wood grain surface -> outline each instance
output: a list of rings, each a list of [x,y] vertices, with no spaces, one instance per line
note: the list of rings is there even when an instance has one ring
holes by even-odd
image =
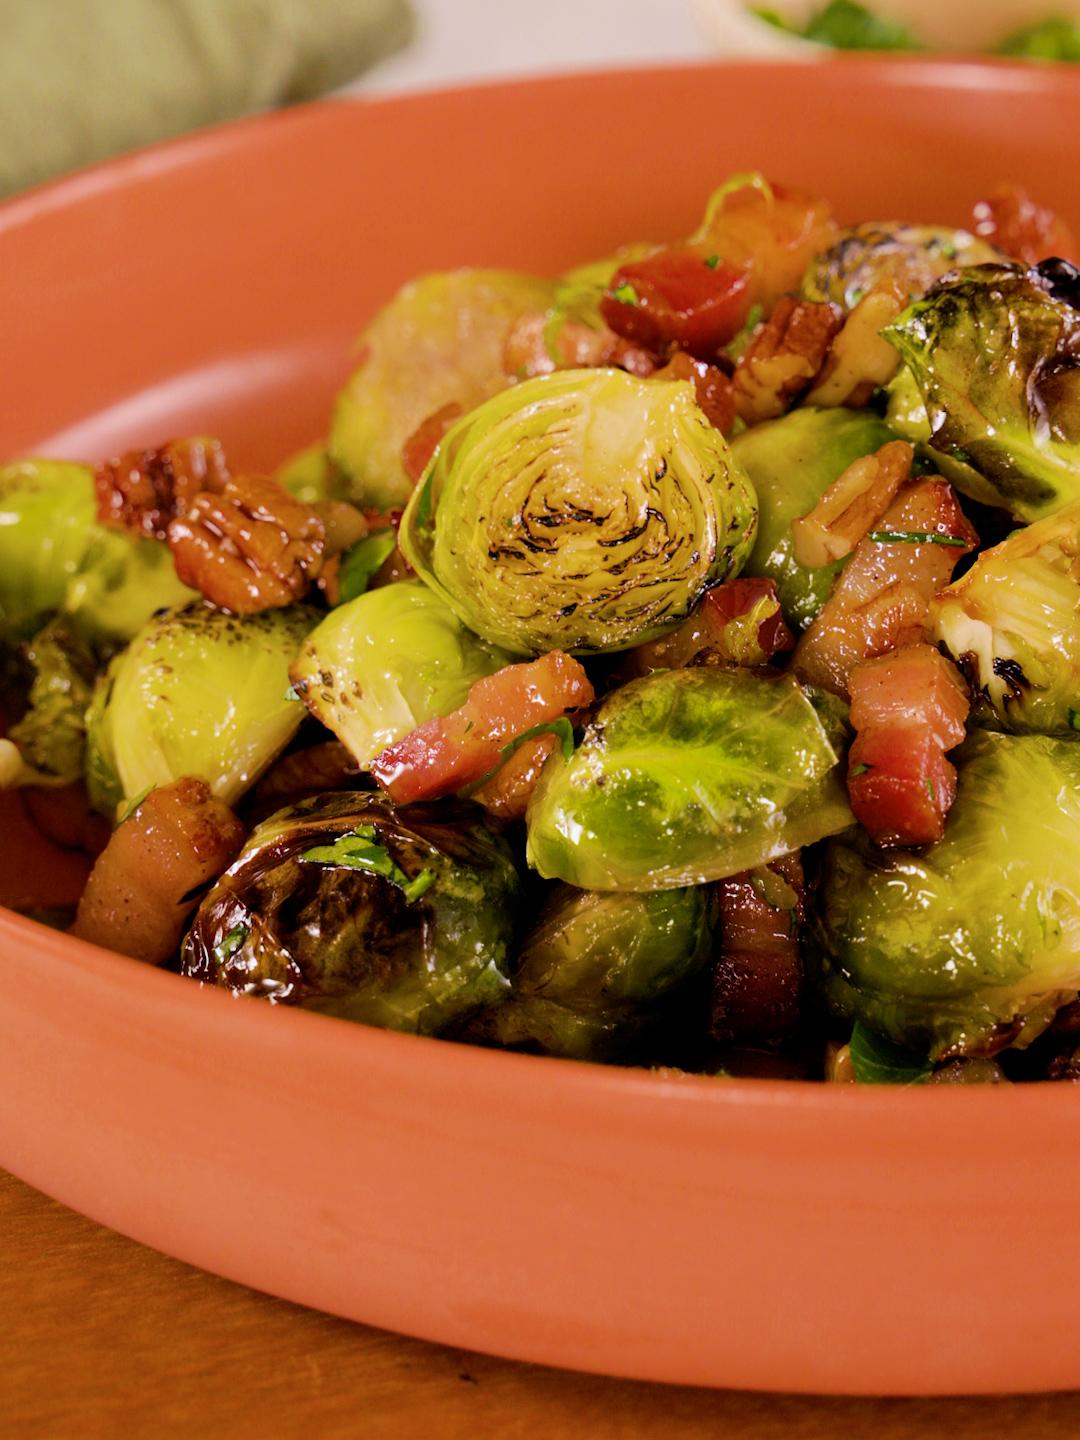
[[[91,1437],[268,1437],[360,1437],[364,1440],[504,1440],[639,1440],[687,1440],[715,1436],[730,1440],[983,1440],[992,1435],[1014,1440],[1074,1440],[1080,1433],[1080,1395],[963,1399],[828,1399],[670,1388],[541,1369],[418,1342],[359,1326],[267,1297],[164,1257],[87,1221],[8,1176],[0,1174],[0,1436],[87,1440]],[[1006,1299],[1000,1323],[1009,1324]]]

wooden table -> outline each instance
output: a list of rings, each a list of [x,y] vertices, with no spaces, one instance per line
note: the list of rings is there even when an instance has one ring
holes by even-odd
[[[199,1439],[243,1437],[387,1440],[532,1440],[638,1440],[673,1440],[719,1436],[727,1440],[940,1440],[982,1440],[992,1435],[1008,1440],[1074,1440],[1080,1433],[1080,1394],[979,1400],[846,1400],[680,1389],[544,1370],[397,1337],[276,1300],[186,1266],[105,1230],[0,1173],[0,1434],[7,1440],[85,1440],[101,1436]],[[1008,1325],[1008,1299],[1002,1301],[1002,1325]]]

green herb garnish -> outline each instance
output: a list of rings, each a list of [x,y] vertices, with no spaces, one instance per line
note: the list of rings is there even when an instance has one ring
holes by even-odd
[[[897,1045],[861,1024],[855,1023],[850,1043],[850,1053],[856,1081],[863,1084],[883,1084],[912,1085],[925,1083],[933,1071],[928,1057]]]
[[[521,746],[529,740],[545,734],[553,734],[560,740],[563,758],[568,761],[572,758],[575,746],[573,728],[568,718],[564,716],[552,721],[539,724],[522,733],[499,750],[503,761],[510,758]]]
[[[715,271],[719,264],[721,258],[719,254],[715,253],[705,258],[704,263],[708,269]]]
[[[213,947],[213,955],[216,962],[221,966],[242,947],[250,933],[250,927],[245,924],[239,924],[225,934],[221,941]]]
[[[401,890],[407,902],[411,904],[429,889],[436,877],[433,870],[426,868],[410,879],[397,865],[386,848],[378,842],[376,828],[368,823],[340,836],[331,845],[314,847],[300,855],[300,861],[363,871],[381,876]]]
[[[935,544],[955,548],[966,548],[968,542],[960,537],[929,532],[908,532],[872,531],[867,534],[866,538],[875,543]]]
[[[157,787],[155,783],[151,783],[140,792],[128,803],[118,821],[117,828],[131,818],[147,798]]]
[[[859,763],[849,769],[848,778],[854,778],[869,771],[874,767],[865,763]]]
[[[638,306],[640,302],[639,297],[632,283],[624,280],[610,292],[612,298],[622,303],[632,306]]]
[[[339,603],[346,603],[364,593],[373,577],[393,551],[396,544],[396,534],[391,526],[376,531],[362,539],[349,549],[342,558],[339,573]]]

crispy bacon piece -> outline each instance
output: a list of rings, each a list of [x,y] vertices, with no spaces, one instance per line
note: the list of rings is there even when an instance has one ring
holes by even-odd
[[[823,365],[831,343],[843,325],[843,316],[839,307],[829,302],[816,302],[785,296],[779,300],[766,321],[756,331],[736,363],[734,382],[735,401],[739,416],[749,425],[782,415],[793,400],[811,384]]]
[[[806,397],[806,403],[824,407],[848,406],[857,409],[867,404],[875,390],[889,382],[899,367],[900,355],[879,332],[896,318],[908,303],[908,294],[896,280],[887,280],[866,294],[849,314],[831,346],[817,382]]]
[[[465,704],[450,715],[429,720],[386,749],[371,762],[370,773],[398,804],[441,797],[482,779],[499,766],[505,746],[526,731],[577,711],[593,701],[594,691],[582,666],[565,652],[554,651],[534,661],[509,665],[473,684]]]
[[[773,1046],[782,1043],[797,1031],[801,1011],[803,968],[799,944],[799,930],[805,911],[803,872],[798,852],[755,871],[743,872],[717,883],[720,912],[720,948],[712,967],[710,1035],[719,1042]]]
[[[694,663],[735,663],[750,666],[766,666],[778,652],[793,649],[795,641],[782,616],[775,581],[762,578],[741,577],[712,588],[695,611],[677,630],[630,651],[627,663],[628,672],[643,676],[659,669],[683,668]]]
[[[423,421],[406,441],[402,450],[402,466],[414,485],[419,481],[447,430],[463,412],[459,402],[450,402],[434,412]]]
[[[572,317],[561,318],[555,326],[549,326],[551,316],[545,312],[535,312],[520,317],[511,328],[504,347],[503,368],[508,377],[524,378],[551,373],[558,368],[590,368],[612,366],[639,376],[651,375],[658,363],[655,355],[646,348],[629,342],[606,325],[593,326]]]
[[[227,482],[221,494],[204,491],[195,496],[185,514],[170,522],[167,536],[178,577],[214,604],[240,615],[285,605],[302,598],[322,568],[326,529],[317,511],[290,495],[280,484],[268,478],[247,476]]]
[[[964,740],[969,704],[967,689],[956,667],[929,644],[916,644],[855,666],[848,679],[851,697],[850,721],[857,733],[848,759],[848,791],[854,815],[877,843],[884,846],[928,844],[941,839],[956,790],[956,771],[944,754]]]
[[[173,955],[179,944],[186,920],[198,902],[198,892],[229,865],[244,841],[244,828],[226,805],[212,796],[209,786],[202,779],[186,777],[149,793],[131,816],[120,823],[94,865],[80,901],[73,932],[81,938],[139,960],[158,965]]]
[[[713,426],[723,434],[728,435],[733,431],[737,416],[735,397],[731,379],[718,367],[695,359],[684,351],[676,351],[664,367],[655,371],[654,378],[661,380],[693,380],[697,403]]]
[[[730,264],[702,245],[671,245],[641,259],[623,264],[616,269],[600,305],[601,315],[611,329],[623,338],[660,354],[674,346],[704,360],[710,360],[743,328],[751,303],[748,293],[750,266]]]
[[[974,232],[1016,261],[1031,265],[1053,256],[1075,261],[1079,258],[1076,243],[1071,230],[1054,211],[1035,202],[1023,187],[1004,183],[973,207]]]
[[[858,663],[925,640],[930,599],[948,582],[958,561],[978,544],[978,536],[963,513],[949,484],[939,477],[926,477],[904,485],[877,528],[859,543],[823,609],[797,643],[792,667],[800,679],[848,698],[848,676]],[[896,540],[880,538],[892,533]]]
[[[888,510],[902,483],[909,479],[914,456],[914,447],[905,441],[890,441],[873,454],[855,459],[829,487],[813,510],[792,522],[794,555],[800,564],[812,568],[829,564],[847,555]]]
[[[798,290],[810,259],[830,248],[839,234],[828,204],[819,197],[775,184],[765,187],[749,184],[725,194],[708,216],[700,238],[707,252],[710,248],[726,262],[750,267],[749,304],[761,304],[767,312],[786,293]]]
[[[522,820],[525,816],[528,804],[546,762],[559,742],[554,734],[543,734],[524,742],[505,762],[487,782],[474,791],[471,798],[481,804],[496,818],[503,821]]]
[[[94,474],[98,520],[103,524],[125,529],[137,536],[165,540],[170,520],[185,513],[200,491],[220,492],[231,477],[223,449],[216,440],[206,438],[174,439],[157,449],[129,452],[98,465]]]

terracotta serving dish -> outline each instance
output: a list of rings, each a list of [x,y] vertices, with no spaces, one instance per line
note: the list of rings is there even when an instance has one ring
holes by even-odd
[[[990,1392],[1080,1385],[1074,1326],[1080,1262],[1074,1234],[1080,1179],[1080,1107],[1071,1087],[867,1089],[759,1081],[682,1081],[401,1036],[228,997],[102,952],[7,912],[0,913],[0,1165],[88,1215],[170,1254],[279,1295],[406,1333],[534,1361],[666,1381],[823,1392]],[[964,222],[972,201],[1000,178],[1018,180],[1080,223],[1080,174],[1069,138],[1080,130],[1080,76],[1059,68],[857,60],[802,67],[749,65],[576,77],[386,101],[334,103],[209,132],[37,191],[0,209],[0,458],[32,452],[90,457],[186,431],[218,433],[243,464],[268,465],[321,432],[360,323],[406,277],[466,262],[554,270],[635,237],[688,233],[710,188],[729,172],[752,168],[829,195],[843,219],[901,217]],[[10,798],[2,818],[6,899],[71,891],[78,869],[30,850]]]

